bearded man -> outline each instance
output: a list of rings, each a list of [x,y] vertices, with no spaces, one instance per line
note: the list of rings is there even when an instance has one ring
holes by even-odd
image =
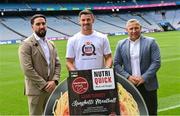
[[[47,101],[51,93],[55,88],[58,83],[60,76],[60,64],[56,49],[53,43],[45,38],[47,29],[46,18],[44,15],[40,14],[35,14],[31,19],[31,24],[33,32],[33,34],[22,42],[19,48],[19,58],[22,70],[23,70],[25,77],[25,92],[24,92],[28,97],[29,114],[32,115],[42,115]]]

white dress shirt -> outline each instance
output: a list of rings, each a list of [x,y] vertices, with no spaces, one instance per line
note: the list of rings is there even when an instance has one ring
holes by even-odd
[[[49,49],[46,38],[45,39],[38,37],[34,32],[34,35],[36,39],[40,45],[44,53],[46,61],[47,61],[48,67],[48,77],[50,73],[50,53]]]
[[[131,62],[132,72],[132,76],[141,76],[140,65],[140,38],[135,41],[133,41],[129,39],[130,41],[130,56]]]

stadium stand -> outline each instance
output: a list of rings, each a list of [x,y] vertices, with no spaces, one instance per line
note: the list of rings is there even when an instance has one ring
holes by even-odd
[[[19,40],[23,38],[23,37],[15,33],[6,27],[1,23],[0,24],[0,36],[1,40],[10,40],[10,39],[12,40],[15,39],[13,40],[18,39]]]
[[[180,3],[178,0],[164,0],[163,2],[159,0],[153,0],[149,1],[145,0],[139,1],[135,2],[131,1],[126,2],[122,2],[118,1],[115,2],[111,1],[107,2],[79,3],[60,3],[62,2],[53,3],[0,3],[0,10],[1,14],[0,19],[0,40],[21,40],[28,36],[32,33],[31,28],[29,21],[29,16],[35,13],[44,13],[47,17],[48,25],[48,29],[47,34],[48,38],[58,38],[60,39],[69,37],[76,33],[80,30],[80,26],[78,21],[78,17],[77,15],[80,10],[87,8],[93,10],[95,14],[96,18],[94,28],[96,30],[110,35],[125,34],[125,29],[124,29],[126,21],[131,18],[136,18],[142,23],[143,31],[146,32],[163,31],[163,27],[158,24],[168,23],[168,25],[174,29],[180,29],[180,10],[178,6]],[[165,5],[163,10],[158,7],[162,5]],[[150,10],[148,9],[153,8]]]
[[[67,36],[71,36],[77,32],[79,31],[79,26],[69,21],[69,19],[70,17],[61,16],[57,16],[55,17],[47,17],[49,27],[51,27],[58,30],[62,33]]]
[[[4,20],[6,21],[3,21],[3,25],[4,24],[15,31],[15,32],[20,33],[23,35],[24,35],[24,37],[28,36],[33,32],[28,28],[30,27],[30,23],[26,20],[25,20],[20,17],[9,17]]]

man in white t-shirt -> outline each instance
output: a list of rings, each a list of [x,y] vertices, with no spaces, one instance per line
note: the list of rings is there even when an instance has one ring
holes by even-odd
[[[101,68],[108,68],[112,67],[112,56],[110,47],[109,42],[107,36],[94,30],[93,31],[94,16],[92,12],[88,10],[84,10],[79,13],[79,18],[81,27],[81,31],[76,34],[68,40],[66,54],[66,60],[67,58],[66,64],[67,68],[69,71],[76,70],[83,70]]]

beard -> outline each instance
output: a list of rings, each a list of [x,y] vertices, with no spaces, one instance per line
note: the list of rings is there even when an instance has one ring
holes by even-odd
[[[92,25],[88,24],[84,25],[83,26],[83,30],[88,31],[88,30],[92,30]]]
[[[35,31],[35,32],[37,35],[38,36],[42,38],[46,36],[46,30],[42,30],[38,31]]]

